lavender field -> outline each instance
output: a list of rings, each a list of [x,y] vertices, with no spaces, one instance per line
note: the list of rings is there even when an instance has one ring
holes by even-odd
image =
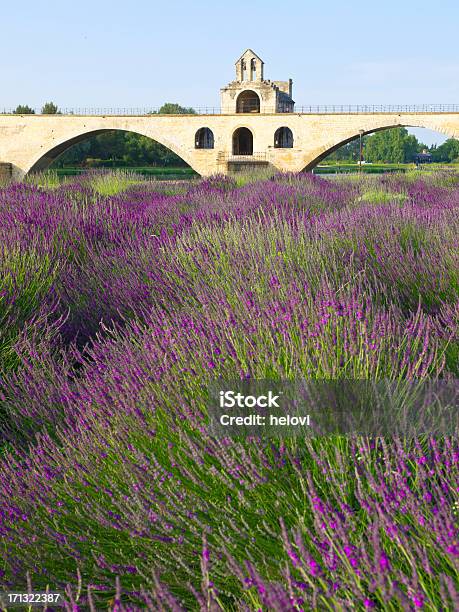
[[[330,181],[309,175],[282,175],[251,183],[218,176],[196,182],[149,182],[124,174],[90,174],[60,185],[43,177],[0,189],[0,583],[5,589],[66,590],[69,610],[430,610],[459,610],[459,445],[456,437],[395,438],[342,436],[301,439],[216,440],[207,433],[206,388],[213,379],[457,379],[459,367],[459,174],[435,173],[428,175],[361,177]]]

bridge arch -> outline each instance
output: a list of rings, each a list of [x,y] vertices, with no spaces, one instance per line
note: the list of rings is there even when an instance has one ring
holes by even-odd
[[[184,149],[176,145],[161,134],[151,133],[142,130],[113,127],[109,127],[102,129],[88,129],[84,128],[77,133],[66,137],[52,147],[34,156],[28,168],[25,168],[25,175],[39,171],[45,170],[63,153],[74,145],[104,133],[115,131],[131,132],[151,139],[167,148],[178,156],[194,170],[200,175],[199,169],[194,166],[193,157]]]
[[[380,125],[366,125],[363,119],[360,130],[355,130],[355,127],[345,132],[339,132],[325,143],[305,155],[298,170],[306,171],[310,171],[324,159],[338,149],[347,144],[359,138],[361,132],[363,136],[370,135],[377,132],[385,130],[405,127],[406,128],[423,128],[438,132],[450,138],[454,138],[459,139],[459,130],[445,128],[437,123],[428,116],[422,116],[418,119],[407,122],[394,123],[391,119],[386,124]],[[373,119],[372,123],[375,123]]]

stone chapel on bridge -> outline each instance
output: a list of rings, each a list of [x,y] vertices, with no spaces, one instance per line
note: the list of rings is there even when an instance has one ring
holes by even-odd
[[[292,79],[285,81],[273,81],[264,79],[264,63],[259,56],[248,48],[235,63],[236,71],[236,79],[221,89],[221,112],[225,114],[244,113],[290,113],[294,111],[294,102],[292,98]]]

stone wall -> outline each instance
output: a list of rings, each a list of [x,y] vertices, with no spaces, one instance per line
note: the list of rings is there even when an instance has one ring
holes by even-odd
[[[260,100],[260,113],[275,113],[277,106],[277,96],[278,88],[266,81],[248,81],[240,83],[236,81],[231,83],[226,87],[221,89],[221,112],[224,114],[236,114],[236,109],[237,99],[240,94],[245,91],[254,91],[258,96]]]
[[[264,155],[266,161],[282,171],[298,171],[312,167],[323,157],[342,144],[358,137],[361,129],[365,135],[378,129],[407,126],[412,127],[424,127],[459,139],[459,113],[378,113],[306,114],[292,113],[276,114],[248,113],[224,115],[167,115],[133,116],[0,115],[0,164],[12,164],[13,177],[19,180],[26,172],[46,169],[59,153],[72,144],[92,135],[108,130],[121,130],[132,131],[151,138],[171,149],[200,174],[208,175],[229,170],[227,164],[231,160],[233,133],[240,127],[247,127],[253,133],[253,151]],[[274,136],[276,129],[284,126],[290,128],[293,134],[293,148],[283,149],[274,148]],[[214,139],[214,149],[195,149],[196,130],[206,126],[213,131]]]

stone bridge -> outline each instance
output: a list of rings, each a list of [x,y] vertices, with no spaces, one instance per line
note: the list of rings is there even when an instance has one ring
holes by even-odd
[[[384,129],[398,127],[423,127],[459,139],[459,112],[296,112],[265,113],[237,112],[230,114],[152,115],[32,115],[0,114],[0,173],[9,173],[17,181],[29,173],[45,169],[68,148],[81,141],[109,130],[121,130],[133,132],[149,137],[169,148],[201,175],[227,172],[234,166],[269,164],[281,171],[298,171],[311,169],[334,150],[360,136]]]

